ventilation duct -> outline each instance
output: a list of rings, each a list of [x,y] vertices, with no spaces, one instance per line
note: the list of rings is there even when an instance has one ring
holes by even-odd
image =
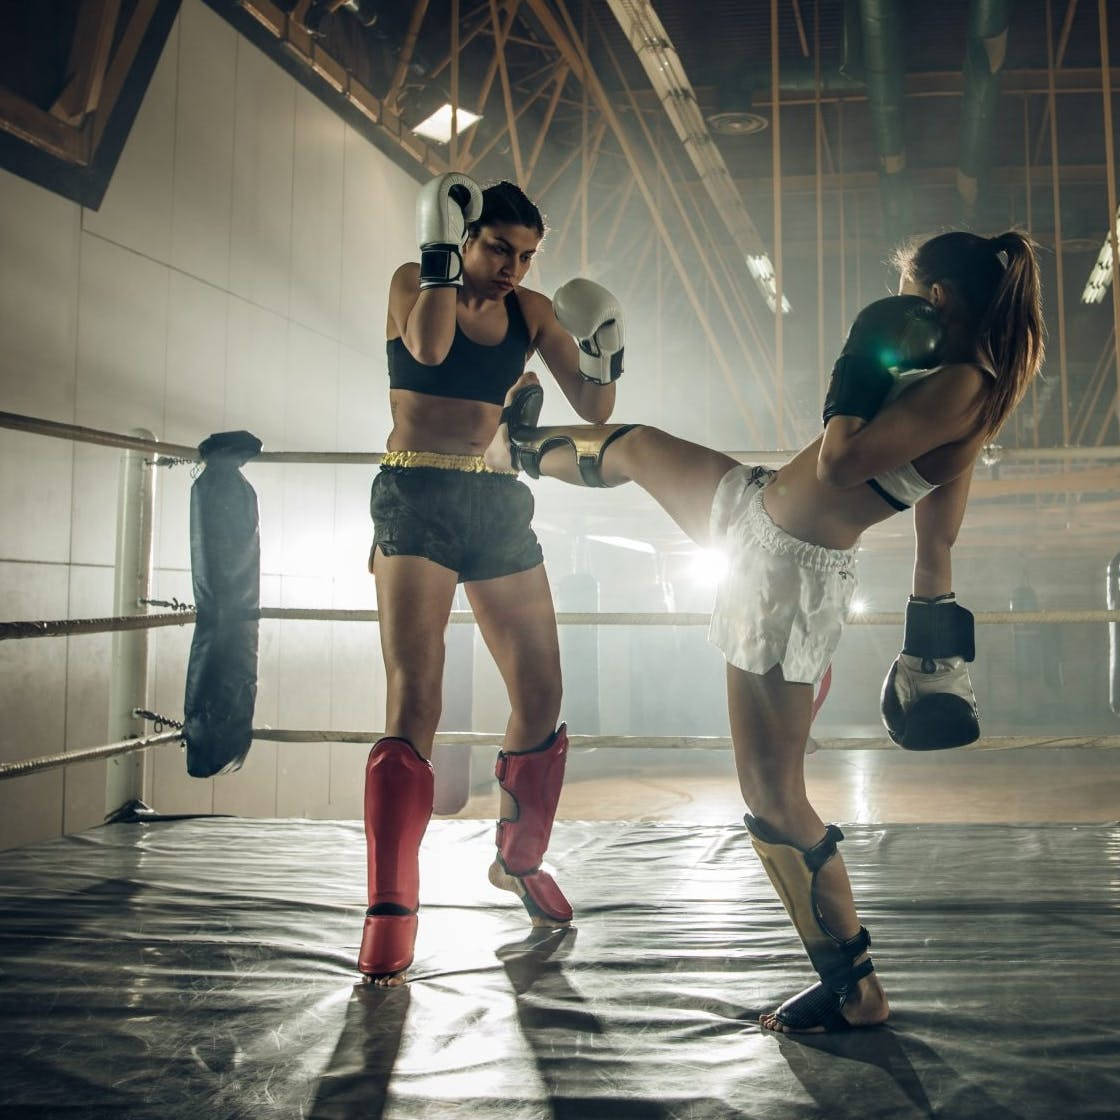
[[[969,14],[964,71],[964,89],[961,130],[961,138],[957,184],[965,216],[971,218],[975,213],[982,178],[986,168],[999,91],[999,78],[1004,67],[1011,10],[1010,0],[972,0]]]
[[[894,240],[911,232],[912,205],[906,165],[903,101],[903,53],[899,10],[895,0],[859,0],[860,27],[862,34],[862,59],[875,141],[880,163],[880,183],[887,238]]]

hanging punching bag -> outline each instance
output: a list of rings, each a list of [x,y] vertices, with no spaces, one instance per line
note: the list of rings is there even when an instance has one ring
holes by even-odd
[[[260,550],[257,496],[239,468],[261,451],[261,441],[246,431],[213,434],[198,447],[205,467],[192,486],[190,505],[190,536],[193,591],[197,614],[186,678],[184,734],[188,773],[195,777],[206,777],[240,768],[251,744],[257,679],[260,567]]]

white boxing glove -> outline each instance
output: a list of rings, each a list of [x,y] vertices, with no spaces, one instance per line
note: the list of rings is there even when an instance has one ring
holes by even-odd
[[[558,322],[575,338],[579,348],[579,370],[584,379],[603,385],[611,384],[623,373],[623,320],[620,306],[614,295],[604,287],[588,279],[576,278],[559,287],[552,300]]]
[[[421,188],[416,201],[416,235],[420,253],[419,288],[462,286],[462,270],[461,247],[467,225],[481,217],[483,202],[481,188],[468,176],[457,173],[447,173],[431,180]]]
[[[911,597],[907,605],[904,648],[892,665],[883,684],[880,713],[891,740],[905,749],[925,751],[959,747],[976,741],[980,734],[979,713],[966,662],[974,658],[974,620],[971,613],[956,603],[955,596],[947,595],[932,599]]]

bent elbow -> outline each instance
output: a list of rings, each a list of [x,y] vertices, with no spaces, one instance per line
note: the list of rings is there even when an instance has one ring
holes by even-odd
[[[441,348],[422,345],[414,348],[408,347],[412,356],[419,364],[427,366],[438,366],[445,360],[450,348]]]

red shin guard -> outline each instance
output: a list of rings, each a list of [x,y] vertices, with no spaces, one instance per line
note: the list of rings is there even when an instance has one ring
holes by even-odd
[[[367,854],[369,908],[365,919],[358,966],[363,975],[381,976],[399,972],[411,965],[417,926],[417,911],[419,899],[419,847],[430,818],[434,797],[434,776],[432,768],[404,739],[383,738],[374,745],[367,760],[365,786],[365,826]]]
[[[522,753],[499,752],[495,772],[500,786],[516,802],[517,816],[513,820],[503,819],[498,822],[496,840],[500,862],[506,871],[521,880],[526,892],[523,902],[530,913],[560,922],[571,921],[571,906],[554,880],[540,865],[547,848],[562,785],[568,747],[566,725],[562,725],[541,747]]]

